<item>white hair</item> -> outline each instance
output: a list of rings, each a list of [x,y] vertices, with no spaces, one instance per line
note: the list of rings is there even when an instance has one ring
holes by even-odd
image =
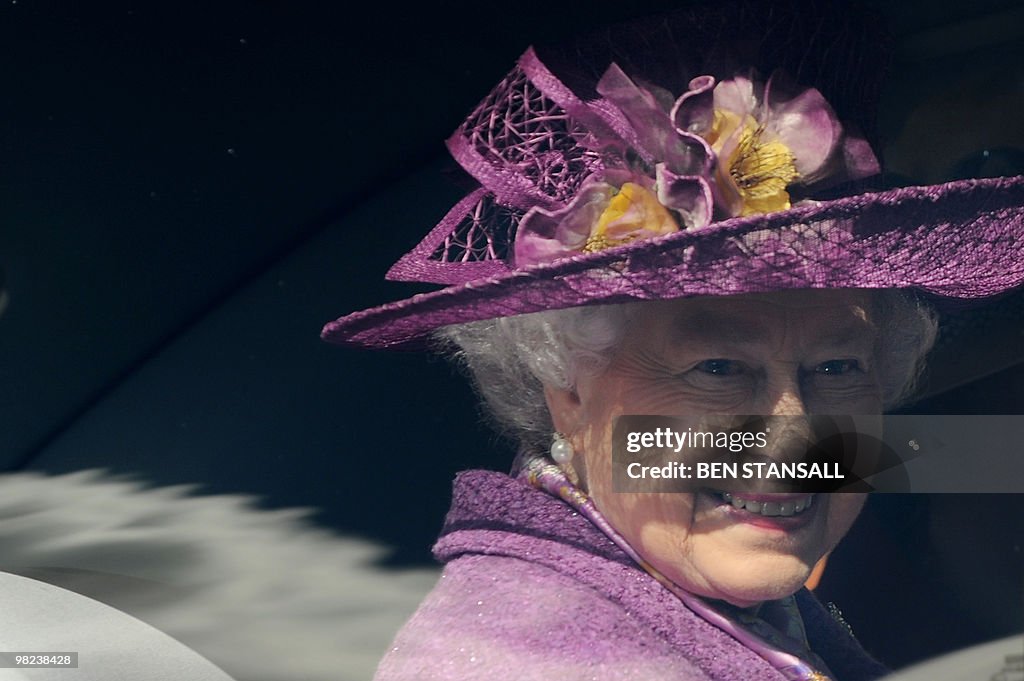
[[[544,386],[572,390],[582,375],[598,375],[605,369],[625,333],[632,313],[641,302],[612,305],[602,305],[555,310],[444,327],[434,334],[445,349],[468,372],[485,404],[499,433],[516,441],[522,451],[542,451],[549,443],[553,428],[544,395]],[[892,410],[911,395],[923,366],[924,357],[931,348],[937,334],[938,321],[933,310],[910,294],[895,290],[878,290],[873,297],[875,317],[879,332],[878,365],[884,407]]]

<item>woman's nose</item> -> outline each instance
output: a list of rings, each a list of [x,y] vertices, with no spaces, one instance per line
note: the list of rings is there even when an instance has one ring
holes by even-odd
[[[801,461],[808,450],[811,433],[810,421],[806,417],[809,413],[798,375],[794,376],[787,375],[766,382],[762,398],[763,411],[760,415],[765,416],[771,430],[770,446],[767,455],[776,460],[789,461]]]
[[[790,375],[789,371],[783,375],[769,376],[765,382],[758,400],[758,415],[769,416],[802,416],[807,414],[808,410],[799,375]]]
[[[768,415],[779,416],[802,416],[807,414],[807,408],[802,395],[798,388],[795,390],[787,390],[778,394],[770,400],[771,406]]]

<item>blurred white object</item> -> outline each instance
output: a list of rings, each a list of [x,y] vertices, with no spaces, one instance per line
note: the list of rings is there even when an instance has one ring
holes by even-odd
[[[236,495],[190,496],[188,487],[146,489],[141,483],[112,479],[95,470],[54,477],[27,473],[0,476],[0,568],[81,593],[136,617],[196,650],[239,681],[351,681],[369,679],[395,633],[438,579],[439,570],[385,570],[373,566],[386,549],[367,541],[344,537],[316,527],[302,510],[259,510],[250,498]]]
[[[0,681],[177,681],[184,678],[193,681],[233,681],[225,673],[179,642],[132,617],[89,598],[32,579],[0,573],[0,600],[3,604],[4,617],[0,621],[0,644],[5,652],[78,652],[78,668],[0,668]]]
[[[882,681],[1024,681],[1024,633],[971,647],[918,664],[886,677]]]

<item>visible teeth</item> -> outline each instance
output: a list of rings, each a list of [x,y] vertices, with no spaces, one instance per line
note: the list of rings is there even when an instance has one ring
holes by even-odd
[[[722,492],[718,495],[735,508],[745,510],[752,513],[757,513],[764,516],[794,516],[812,507],[813,494],[794,501],[778,502],[766,501],[764,502],[744,499],[727,492]]]

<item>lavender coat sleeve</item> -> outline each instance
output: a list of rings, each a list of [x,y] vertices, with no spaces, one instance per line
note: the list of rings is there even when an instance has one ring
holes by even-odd
[[[786,681],[778,671],[731,636],[696,615],[634,563],[599,530],[564,502],[499,473],[471,470],[456,479],[453,504],[433,553],[446,565],[442,579],[399,634],[377,671],[376,681],[434,680],[438,681],[563,679],[570,680],[670,679],[681,681]],[[815,648],[842,681],[870,681],[886,671],[866,655],[847,632],[837,625],[809,593],[797,598]]]

